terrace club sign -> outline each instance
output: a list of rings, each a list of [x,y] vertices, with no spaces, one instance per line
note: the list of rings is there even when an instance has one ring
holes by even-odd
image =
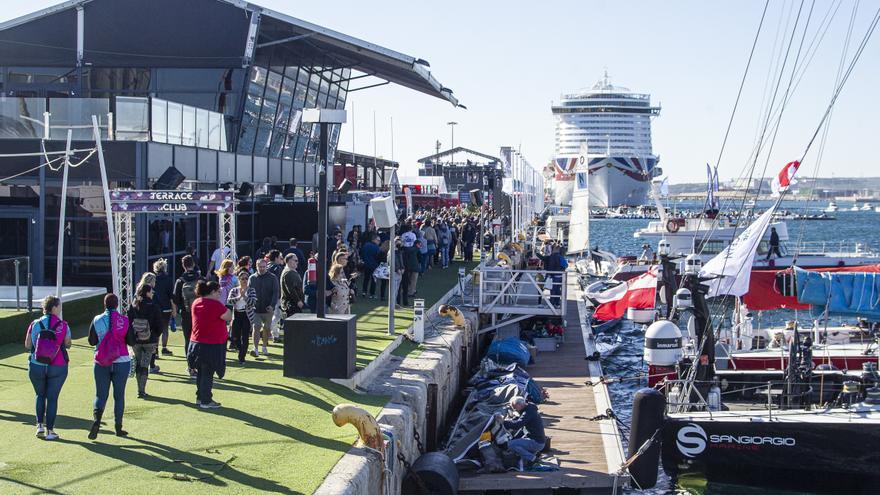
[[[118,190],[110,192],[111,211],[116,212],[139,213],[229,213],[234,212],[234,193],[230,191],[199,191],[161,190]]]

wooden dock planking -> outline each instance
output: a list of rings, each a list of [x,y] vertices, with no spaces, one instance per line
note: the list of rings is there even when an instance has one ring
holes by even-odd
[[[461,493],[480,493],[493,490],[508,491],[514,493],[547,492],[557,488],[578,489],[585,493],[612,493],[614,480],[608,473],[606,451],[599,423],[588,419],[601,413],[597,409],[592,388],[586,384],[589,374],[578,306],[572,295],[567,303],[565,342],[554,352],[539,353],[535,364],[527,368],[532,377],[549,392],[549,400],[539,406],[545,425],[546,435],[551,438],[551,453],[560,460],[560,470],[552,472],[538,472],[485,474],[463,473],[458,486]]]

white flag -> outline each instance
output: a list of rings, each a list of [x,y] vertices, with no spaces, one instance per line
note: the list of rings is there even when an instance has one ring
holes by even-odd
[[[770,208],[743,231],[730,245],[704,265],[700,273],[701,277],[717,276],[717,278],[706,283],[711,287],[707,296],[711,297],[726,295],[741,296],[748,292],[751,270],[758,246],[771,220],[775,208]]]

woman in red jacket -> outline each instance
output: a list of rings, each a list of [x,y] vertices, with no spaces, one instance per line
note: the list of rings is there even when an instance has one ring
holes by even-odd
[[[199,281],[196,287],[197,298],[191,306],[192,330],[188,360],[190,368],[197,370],[197,382],[196,405],[202,409],[214,409],[220,407],[220,403],[213,401],[212,390],[214,372],[221,380],[225,373],[226,344],[228,337],[227,324],[232,318],[232,312],[221,300],[221,292],[219,284],[214,281]]]

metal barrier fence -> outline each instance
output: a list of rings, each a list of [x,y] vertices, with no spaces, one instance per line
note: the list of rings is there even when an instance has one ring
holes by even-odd
[[[26,309],[29,311],[33,308],[33,291],[31,265],[29,257],[12,257],[0,259],[0,299],[3,307],[13,307],[17,310]]]

